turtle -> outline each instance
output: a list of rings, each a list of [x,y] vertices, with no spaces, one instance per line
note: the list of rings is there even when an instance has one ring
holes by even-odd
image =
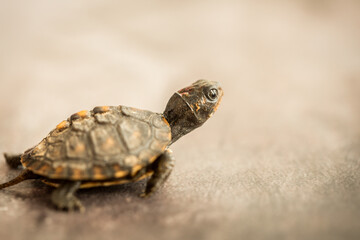
[[[55,187],[51,194],[51,200],[57,209],[72,211],[76,210],[84,211],[84,207],[75,194],[78,189],[129,183],[148,178],[144,191],[139,196],[148,197],[158,190],[168,178],[174,166],[175,159],[169,147],[181,137],[204,124],[205,121],[211,117],[218,107],[223,95],[223,91],[219,83],[202,79],[174,93],[169,100],[163,113],[156,113],[131,107],[121,106],[98,106],[89,111],[85,110],[77,112],[58,124],[40,143],[21,154],[10,154],[4,153],[5,160],[10,167],[23,169],[21,173],[13,179],[0,185],[1,189],[17,184],[28,179],[37,179],[48,185]]]

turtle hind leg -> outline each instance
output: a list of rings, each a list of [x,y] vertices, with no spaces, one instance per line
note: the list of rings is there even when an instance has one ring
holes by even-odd
[[[20,165],[21,167],[21,155],[23,154],[14,154],[4,153],[4,155],[6,162],[10,167],[15,169],[19,167]]]
[[[79,188],[81,184],[81,181],[65,181],[56,189],[52,192],[52,194],[51,199],[54,205],[59,209],[60,209],[71,211],[78,210],[83,213],[85,209],[81,203],[80,200],[78,200],[74,194]]]
[[[17,184],[25,180],[31,179],[35,179],[40,177],[29,170],[27,169],[26,169],[20,173],[20,175],[13,179],[5,183],[1,184],[0,185],[0,189],[6,188]]]
[[[158,190],[165,182],[169,176],[174,166],[175,160],[171,150],[167,149],[163,154],[159,156],[157,160],[154,163],[153,167],[152,167],[154,172],[150,179],[148,181],[146,185],[145,192],[140,195],[142,198],[148,197]]]

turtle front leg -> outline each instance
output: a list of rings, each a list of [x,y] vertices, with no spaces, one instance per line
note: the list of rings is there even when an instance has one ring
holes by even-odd
[[[70,211],[79,210],[80,210],[82,213],[85,209],[79,200],[75,197],[75,193],[79,188],[81,184],[81,181],[65,181],[56,189],[52,192],[52,194],[51,199],[53,203],[58,209],[62,209]]]
[[[19,166],[21,166],[21,155],[23,154],[14,154],[4,153],[4,155],[6,162],[10,167],[15,169]]]
[[[152,167],[152,169],[154,172],[153,174],[147,183],[145,190],[145,192],[140,196],[143,197],[147,197],[154,193],[156,191],[162,186],[169,176],[174,166],[175,162],[175,160],[172,151],[168,148],[163,154],[159,156]]]

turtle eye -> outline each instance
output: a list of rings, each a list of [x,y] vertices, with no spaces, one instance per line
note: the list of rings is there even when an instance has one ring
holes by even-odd
[[[218,95],[218,90],[215,88],[210,89],[207,93],[206,96],[210,101],[212,101],[216,100],[216,99]]]

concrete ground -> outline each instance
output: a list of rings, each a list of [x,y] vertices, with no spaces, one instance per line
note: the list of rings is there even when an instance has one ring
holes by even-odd
[[[220,81],[226,94],[216,114],[202,127],[180,140],[172,147],[177,161],[174,171],[162,190],[150,199],[142,200],[138,196],[144,186],[144,182],[111,187],[84,190],[77,193],[87,210],[84,214],[60,212],[53,209],[49,198],[52,188],[33,180],[0,191],[0,239],[208,239],[360,239],[360,5],[358,1],[331,0],[327,1],[212,1],[193,1],[66,1],[0,1],[0,151],[21,152],[39,142],[51,129],[74,112],[100,105],[124,105],[161,112],[172,93],[200,78]],[[6,181],[17,175],[20,171],[9,169],[0,156],[0,182]]]

